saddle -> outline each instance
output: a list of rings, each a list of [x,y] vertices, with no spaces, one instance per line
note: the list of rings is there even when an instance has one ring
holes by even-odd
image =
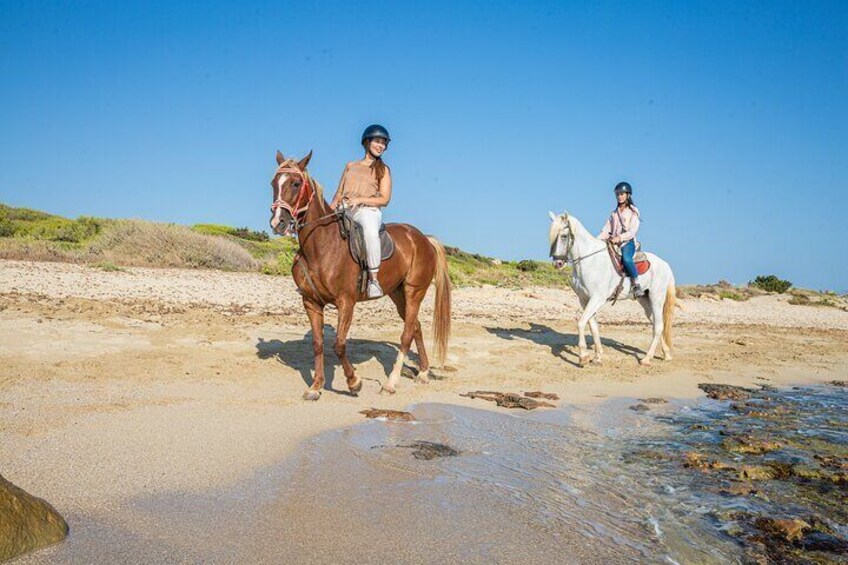
[[[360,267],[359,288],[361,293],[365,293],[368,278],[367,273],[368,269],[366,249],[363,231],[361,227],[353,221],[345,210],[341,215],[341,219],[339,223],[341,237],[348,241],[349,249],[352,258]],[[395,245],[393,240],[386,229],[385,224],[381,224],[379,231],[381,250],[381,260],[385,261],[389,259],[393,256],[395,249]]]
[[[645,253],[641,251],[641,245],[638,241],[636,244],[638,250],[634,254],[634,261],[639,275],[643,275],[650,269],[651,265]],[[618,245],[608,245],[609,253],[617,273],[622,276],[626,276],[621,257],[621,250]]]
[[[612,243],[607,240],[607,245],[608,251],[614,267],[620,278],[619,282],[609,299],[614,305],[623,289],[625,280],[628,275],[624,269],[621,257],[621,250],[619,246]],[[645,253],[641,251],[641,244],[636,241],[636,253],[634,253],[634,261],[638,275],[643,275],[649,270],[651,265]]]

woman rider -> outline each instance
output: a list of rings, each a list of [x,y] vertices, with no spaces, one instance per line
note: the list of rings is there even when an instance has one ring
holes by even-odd
[[[632,188],[628,182],[619,182],[614,189],[617,201],[617,205],[606,222],[598,237],[603,240],[608,240],[620,246],[624,269],[631,278],[634,297],[641,297],[645,295],[645,290],[640,287],[638,280],[638,273],[633,258],[636,250],[635,239],[640,223],[640,215],[632,200]]]
[[[392,190],[392,182],[389,168],[381,158],[390,141],[389,133],[383,126],[374,124],[366,128],[361,137],[361,143],[365,151],[363,160],[349,162],[345,168],[336,193],[330,205],[334,211],[342,204],[351,210],[350,216],[363,230],[369,276],[367,294],[369,298],[381,297],[383,293],[378,281],[378,275],[381,259],[381,250],[379,231],[382,221],[381,208],[387,206],[391,198]]]

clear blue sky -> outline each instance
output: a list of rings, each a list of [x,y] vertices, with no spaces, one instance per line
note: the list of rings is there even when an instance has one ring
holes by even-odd
[[[613,206],[612,186],[622,178],[631,182],[645,222],[640,233],[644,247],[668,259],[681,282],[743,281],[772,272],[805,287],[848,290],[848,212],[840,199],[848,190],[848,2],[424,2],[189,2],[0,2],[0,202],[74,216],[136,217],[189,224],[209,221],[266,230],[275,149],[298,156],[316,150],[310,170],[331,192],[345,162],[360,157],[359,134],[372,121],[387,125],[395,138],[386,155],[396,186],[386,219],[409,222],[465,250],[512,259],[546,257],[547,210],[569,210],[595,231]]]

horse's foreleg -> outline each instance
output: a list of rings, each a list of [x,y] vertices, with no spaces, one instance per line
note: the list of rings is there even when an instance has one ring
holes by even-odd
[[[593,340],[593,347],[595,352],[595,356],[592,362],[598,364],[602,364],[602,346],[599,331],[599,326],[597,320],[597,316],[594,316],[589,319],[589,325]]]
[[[420,304],[426,290],[422,291],[405,287],[404,329],[401,338],[401,345],[397,360],[393,369],[387,382],[383,387],[384,392],[394,393],[400,378],[404,363],[413,339],[414,339],[418,322],[418,315],[420,308]]]
[[[338,321],[337,334],[335,344],[335,351],[339,359],[342,364],[348,387],[351,393],[356,394],[362,389],[362,381],[356,376],[354,368],[346,355],[346,339],[352,322],[354,307],[354,302],[342,302],[340,301],[338,305]]]
[[[593,296],[589,300],[581,317],[578,322],[578,338],[579,360],[580,366],[585,366],[589,361],[589,354],[586,342],[586,338],[585,334],[586,326],[593,318],[606,301],[604,297]]]
[[[324,314],[324,307],[321,305],[304,300],[304,305],[309,318],[313,335],[314,373],[312,386],[304,393],[303,398],[305,400],[317,401],[320,397],[325,382],[324,375],[324,338],[323,334]]]

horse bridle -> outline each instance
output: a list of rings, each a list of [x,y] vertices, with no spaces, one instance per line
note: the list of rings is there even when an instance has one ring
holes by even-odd
[[[315,195],[315,191],[312,187],[308,176],[290,161],[286,161],[279,166],[275,175],[276,178],[283,174],[294,174],[300,176],[302,184],[298,191],[294,204],[289,204],[282,196],[282,187],[277,186],[278,194],[276,199],[272,204],[270,208],[272,213],[276,213],[277,208],[281,208],[289,213],[293,221],[293,228],[296,232],[301,226],[299,218],[301,214],[305,214]]]
[[[573,248],[575,238],[570,225],[566,219],[566,225],[569,233],[565,236],[568,240],[565,252],[563,255],[554,255],[556,242],[552,243],[551,256],[554,259],[561,259],[568,263],[575,265],[587,258],[606,250],[606,248],[595,251],[574,259],[569,259],[569,257]],[[557,236],[557,240],[563,237],[562,231]]]

